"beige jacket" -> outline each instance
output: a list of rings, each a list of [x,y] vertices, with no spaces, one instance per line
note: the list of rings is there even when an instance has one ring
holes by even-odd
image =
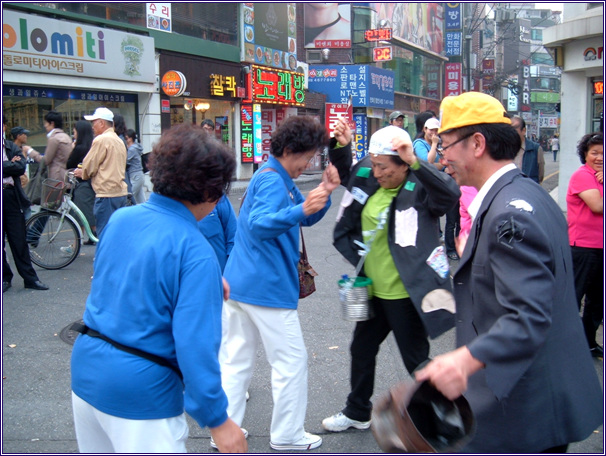
[[[48,169],[48,178],[63,181],[65,177],[66,167],[67,160],[72,151],[72,139],[61,129],[54,129],[51,134],[48,140],[47,146],[43,155],[33,149],[28,150],[28,156],[37,162],[44,160]]]
[[[90,179],[97,198],[127,196],[127,185],[124,180],[125,176],[127,151],[123,141],[118,137],[113,128],[110,128],[101,134],[95,137],[90,150],[84,159],[82,165],[83,173],[82,178],[86,180]]]

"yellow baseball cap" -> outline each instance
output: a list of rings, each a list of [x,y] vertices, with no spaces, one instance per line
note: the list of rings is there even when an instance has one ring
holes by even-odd
[[[440,123],[439,134],[453,129],[480,124],[489,124],[498,123],[511,124],[511,121],[502,104],[495,98],[489,95],[478,92],[467,92],[457,96],[448,96],[443,99],[440,108]]]

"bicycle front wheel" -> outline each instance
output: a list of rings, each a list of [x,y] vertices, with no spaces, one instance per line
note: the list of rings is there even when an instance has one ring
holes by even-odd
[[[38,266],[47,269],[53,270],[62,268],[72,263],[77,257],[80,251],[81,243],[79,232],[73,221],[56,212],[43,211],[36,214],[29,219],[26,223],[26,237],[29,248],[31,261]]]

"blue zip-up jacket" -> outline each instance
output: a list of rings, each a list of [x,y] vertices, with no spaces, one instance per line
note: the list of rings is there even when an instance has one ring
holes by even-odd
[[[227,418],[227,398],[222,388],[218,355],[221,339],[221,318],[223,291],[221,273],[214,251],[200,231],[195,217],[181,202],[153,193],[146,203],[117,210],[112,216],[98,245],[94,265],[94,277],[83,318],[87,326],[120,343],[161,357],[178,366],[184,376],[184,383],[173,370],[141,357],[120,350],[100,339],[84,335],[77,336],[71,360],[72,389],[75,394],[102,412],[127,419],[159,419],[177,416],[186,411],[203,427],[220,426]]]
[[[213,211],[197,223],[199,228],[214,249],[222,271],[224,270],[229,255],[233,247],[237,225],[237,219],[232,205],[228,198],[224,195],[219,201]]]
[[[299,242],[299,224],[310,226],[320,221],[331,205],[330,197],[325,207],[320,211],[307,217],[303,213],[304,198],[287,172],[275,157],[270,156],[269,160],[255,173],[248,187],[239,215],[235,243],[226,265],[224,275],[230,286],[231,292],[230,298],[248,304],[277,308],[297,309],[299,297],[299,280],[297,266],[300,257]],[[269,167],[276,171],[260,172]]]

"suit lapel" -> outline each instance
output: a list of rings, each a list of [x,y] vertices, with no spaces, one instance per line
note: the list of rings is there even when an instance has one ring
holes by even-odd
[[[507,185],[511,183],[514,177],[521,172],[517,169],[508,172],[499,178],[491,188],[485,197],[480,207],[471,227],[470,234],[460,261],[458,271],[462,270],[466,263],[472,258],[476,248],[480,233],[484,216],[490,207],[497,194]]]

